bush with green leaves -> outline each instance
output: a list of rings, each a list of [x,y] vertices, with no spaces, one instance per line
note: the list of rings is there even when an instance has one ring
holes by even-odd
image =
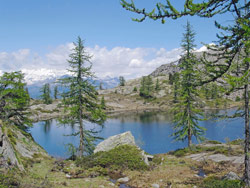
[[[218,178],[211,176],[213,177],[209,177],[205,179],[204,180],[201,185],[200,187],[205,188],[239,188],[244,187],[244,183],[242,181],[238,180],[222,180]]]
[[[147,170],[149,166],[147,166],[142,158],[141,151],[135,146],[126,145],[122,145],[115,148],[109,151],[105,152],[99,152],[92,155],[77,159],[76,162],[77,165],[87,169],[92,168],[98,166],[105,168],[121,170],[127,169],[132,170]]]

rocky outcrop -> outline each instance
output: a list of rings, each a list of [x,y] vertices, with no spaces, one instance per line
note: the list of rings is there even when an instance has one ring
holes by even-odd
[[[17,127],[9,125],[7,126],[3,126],[2,122],[0,120],[0,168],[11,168],[15,166],[17,166],[20,170],[24,170],[24,168],[22,164],[22,161],[28,158],[32,159],[35,154],[42,156],[47,157],[48,157],[48,155],[43,148],[40,147],[33,139],[31,135],[20,130]]]
[[[230,172],[224,176],[223,179],[230,180],[241,180],[241,179],[237,174],[233,172]]]
[[[212,160],[212,161],[216,162],[229,161],[233,163],[234,164],[243,164],[244,162],[244,155],[236,156],[226,156],[222,154],[216,154],[202,153],[198,153],[196,154],[192,154],[188,156],[185,157],[188,158],[189,158],[193,160],[200,161]]]
[[[63,115],[63,108],[58,106],[60,105],[60,100],[54,100],[52,104],[32,104],[30,107],[31,116],[29,117],[32,121],[36,122],[38,121],[47,120],[60,117]]]
[[[149,75],[151,76],[155,76],[154,77],[158,76],[163,75],[173,74],[180,71],[180,69],[177,65],[179,61],[179,60],[168,64],[164,64],[159,67],[153,72]]]
[[[14,149],[11,143],[8,138],[8,136],[4,133],[4,129],[2,124],[0,121],[0,167],[9,168],[7,167],[13,166],[17,166],[21,169],[23,170],[23,166],[19,163],[15,154]]]
[[[123,145],[129,145],[136,146],[134,137],[133,136],[130,131],[116,135],[110,137],[105,140],[97,145],[94,151],[94,153],[96,153],[102,151],[108,151],[115,148],[116,147]],[[141,150],[141,154],[142,158],[147,165],[149,165],[149,161],[152,161],[153,157],[154,156],[145,154],[145,151],[140,149],[138,146],[137,146],[139,150]]]

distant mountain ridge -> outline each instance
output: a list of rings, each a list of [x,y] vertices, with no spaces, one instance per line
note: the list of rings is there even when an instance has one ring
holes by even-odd
[[[41,70],[36,70],[32,71],[32,70],[27,71],[27,70],[22,71],[25,75],[25,82],[27,83],[27,87],[31,98],[38,99],[41,94],[40,90],[44,84],[49,83],[50,85],[51,92],[51,96],[53,96],[53,94],[54,88],[56,84],[55,83],[58,79],[70,76],[64,71],[56,71],[44,69],[39,69]],[[119,78],[115,77],[114,78],[107,76],[108,77],[100,78],[96,78],[92,80],[93,85],[98,89],[99,89],[100,84],[102,84],[102,88],[105,89],[109,89],[118,86],[119,82]]]

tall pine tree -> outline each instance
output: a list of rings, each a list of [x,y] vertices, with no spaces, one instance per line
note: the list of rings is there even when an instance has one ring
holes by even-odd
[[[71,76],[58,81],[70,91],[63,93],[64,99],[63,101],[65,110],[69,114],[62,121],[65,123],[71,123],[79,125],[79,131],[75,135],[79,135],[80,141],[78,151],[78,156],[81,157],[86,154],[92,153],[94,146],[94,141],[98,138],[95,133],[98,133],[94,130],[87,130],[84,124],[84,120],[102,125],[106,117],[98,100],[97,93],[94,86],[91,83],[91,79],[95,76],[91,71],[92,65],[91,61],[91,56],[87,53],[85,48],[83,44],[83,41],[79,36],[74,44],[73,52],[69,55],[70,59],[68,61],[70,67],[68,70]]]
[[[44,103],[47,104],[51,104],[52,102],[52,100],[50,94],[51,94],[50,85],[51,84],[48,83],[44,84],[40,91],[41,93],[42,91],[42,95],[40,96]]]
[[[175,131],[173,135],[176,140],[183,140],[188,139],[188,146],[190,147],[192,143],[192,136],[196,137],[197,140],[202,140],[205,129],[198,125],[199,120],[202,115],[201,111],[197,108],[197,102],[198,94],[195,85],[197,81],[198,75],[197,70],[196,72],[198,61],[193,52],[195,47],[194,40],[195,34],[192,30],[191,26],[188,21],[185,28],[186,30],[183,36],[182,44],[181,45],[185,53],[180,64],[181,70],[179,78],[178,102],[173,109],[175,113],[174,118],[174,127]]]

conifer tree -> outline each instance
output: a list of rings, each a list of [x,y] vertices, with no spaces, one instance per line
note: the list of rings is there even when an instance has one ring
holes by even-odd
[[[119,77],[119,83],[120,81],[119,85],[121,86],[125,86],[125,78],[122,76]]]
[[[102,125],[106,117],[98,101],[97,92],[95,88],[91,83],[91,79],[95,76],[91,71],[92,65],[91,61],[91,56],[87,53],[85,48],[83,44],[83,40],[79,37],[78,37],[68,61],[70,67],[68,70],[72,75],[68,77],[58,81],[65,87],[69,89],[69,91],[63,93],[64,99],[64,108],[68,115],[64,119],[60,120],[65,123],[71,123],[79,125],[79,131],[73,135],[79,135],[80,141],[78,151],[78,156],[81,157],[86,154],[92,153],[94,148],[94,141],[100,137],[95,136],[97,132],[94,130],[87,130],[84,124],[84,120],[101,125]]]
[[[153,95],[153,87],[154,89],[153,82],[151,76],[144,76],[142,79],[141,84],[140,91],[139,95],[145,98],[151,98]]]
[[[173,93],[173,98],[174,96],[173,103],[177,103],[178,101],[177,96],[178,98],[178,88],[180,87],[179,84],[179,73],[174,73],[174,75],[172,77]]]
[[[103,83],[101,82],[99,86],[99,90],[103,90]]]
[[[198,63],[197,59],[193,53],[195,47],[194,40],[195,34],[192,30],[191,26],[189,22],[187,22],[185,33],[183,34],[183,38],[181,46],[186,54],[182,58],[180,66],[181,70],[179,80],[178,98],[178,102],[173,109],[175,113],[174,118],[174,127],[175,131],[173,135],[176,140],[180,140],[184,141],[187,137],[188,141],[188,145],[190,148],[192,141],[192,136],[196,137],[196,139],[201,140],[203,139],[202,135],[204,134],[204,129],[198,125],[198,121],[200,120],[200,116],[202,116],[201,112],[198,108],[196,104],[198,96],[197,90],[195,86],[195,82],[197,81],[198,74],[195,67],[196,67]]]
[[[51,84],[47,83],[45,84],[44,84],[40,91],[41,93],[42,91],[42,95],[40,96],[44,103],[47,104],[51,104],[52,102],[51,95],[50,97],[51,90],[50,89],[50,85]]]
[[[22,129],[26,129],[28,125],[29,126],[32,126],[30,119],[26,116],[28,115],[27,111],[29,104],[29,97],[28,93],[25,89],[26,84],[24,82],[24,75],[20,72],[13,72],[9,73],[5,72],[1,77],[0,75],[0,119],[6,122],[8,122],[17,126]]]
[[[54,88],[54,99],[56,100],[57,99],[58,91],[58,87],[57,84]]]
[[[106,109],[106,106],[104,96],[102,96],[101,101],[101,107],[102,109]]]
[[[157,77],[155,89],[157,91],[161,90],[160,89],[159,79]]]

